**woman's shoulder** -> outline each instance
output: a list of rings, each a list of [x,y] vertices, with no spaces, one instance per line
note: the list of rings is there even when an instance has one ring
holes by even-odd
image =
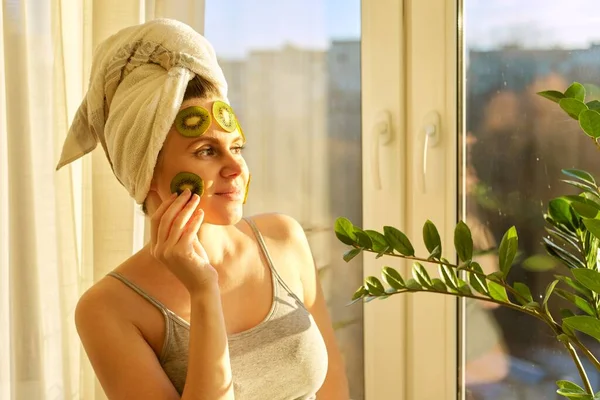
[[[294,243],[295,240],[305,240],[305,235],[302,225],[295,219],[288,215],[280,213],[265,213],[252,216],[248,218],[255,222],[256,225],[261,234],[267,238],[276,241],[290,242]]]
[[[109,276],[109,272],[115,272],[127,276],[136,276],[137,267],[141,262],[142,250],[124,261],[115,268],[109,271],[86,289],[79,298],[76,310],[89,312],[91,309],[96,311],[93,313],[102,312],[115,316],[125,316],[123,312],[124,309],[123,304],[131,300],[131,291],[126,288],[123,284],[113,277]]]
[[[314,279],[314,262],[308,240],[302,226],[297,220],[290,216],[278,213],[269,213],[267,214],[262,214],[251,217],[258,229],[265,238],[267,247],[272,256],[274,256],[278,269],[284,269],[284,274],[288,274],[292,277],[298,277],[303,287],[311,286]]]

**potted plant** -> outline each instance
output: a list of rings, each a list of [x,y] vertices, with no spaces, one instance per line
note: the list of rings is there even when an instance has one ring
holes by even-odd
[[[580,194],[560,196],[551,200],[545,215],[548,235],[541,240],[547,252],[567,267],[570,275],[558,275],[547,287],[541,301],[537,301],[526,284],[519,282],[509,283],[508,276],[518,251],[518,234],[514,226],[506,231],[497,250],[499,270],[487,275],[474,259],[473,240],[469,226],[460,220],[454,229],[454,248],[458,261],[452,262],[443,256],[442,242],[435,224],[427,220],[423,227],[423,240],[428,253],[418,257],[410,240],[403,232],[391,226],[384,226],[382,231],[364,230],[342,217],[335,221],[335,234],[340,241],[351,247],[342,257],[347,263],[362,252],[376,253],[376,257],[400,257],[413,262],[412,277],[404,277],[395,269],[384,265],[380,277],[368,276],[352,297],[352,302],[382,299],[402,293],[429,292],[492,302],[518,311],[543,321],[567,350],[578,370],[583,386],[567,380],[557,381],[559,395],[570,399],[587,400],[600,400],[600,391],[594,392],[581,358],[586,357],[596,370],[600,373],[600,361],[582,341],[579,335],[584,334],[600,340],[600,190],[594,177],[588,172],[575,169],[564,169],[563,173],[567,178],[564,182],[580,190]],[[585,102],[586,90],[582,84],[575,82],[564,92],[549,90],[538,94],[558,104],[570,117],[575,119],[596,146],[600,148],[600,100]],[[561,309],[560,314],[552,313],[547,306],[551,296],[559,296],[572,304],[577,313],[569,309]],[[423,263],[438,264],[438,276],[430,276]]]

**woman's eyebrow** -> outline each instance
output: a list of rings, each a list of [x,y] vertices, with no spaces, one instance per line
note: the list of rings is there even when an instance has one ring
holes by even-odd
[[[188,149],[189,148],[202,142],[209,142],[213,144],[219,144],[223,141],[219,139],[211,136],[204,136],[206,137],[201,137],[194,140],[188,145]],[[241,135],[237,135],[235,139],[234,138],[234,142],[242,139]]]

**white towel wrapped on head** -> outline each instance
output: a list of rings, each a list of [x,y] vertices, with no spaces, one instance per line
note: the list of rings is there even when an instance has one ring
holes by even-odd
[[[143,203],[148,193],[158,155],[179,110],[189,81],[197,74],[216,86],[218,98],[227,102],[227,84],[211,44],[201,35],[185,24],[171,19],[158,19],[143,24],[126,28],[107,39],[99,45],[94,56],[88,91],[74,118],[63,147],[57,170],[91,151],[100,143],[117,178],[139,205]]]

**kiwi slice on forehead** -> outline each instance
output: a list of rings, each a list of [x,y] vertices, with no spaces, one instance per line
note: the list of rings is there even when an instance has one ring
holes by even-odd
[[[198,137],[206,132],[211,124],[211,117],[209,112],[205,108],[197,106],[192,106],[179,111],[175,120],[175,127],[179,133],[186,137]]]
[[[231,107],[226,103],[222,101],[218,100],[213,103],[212,110],[213,116],[217,122],[225,131],[230,133],[234,131],[238,126],[236,117]]]
[[[172,180],[170,186],[171,193],[175,193],[176,191],[179,196],[186,189],[190,189],[191,192],[196,194],[201,197],[204,192],[204,183],[201,178],[197,175],[193,173],[189,172],[179,172]]]

